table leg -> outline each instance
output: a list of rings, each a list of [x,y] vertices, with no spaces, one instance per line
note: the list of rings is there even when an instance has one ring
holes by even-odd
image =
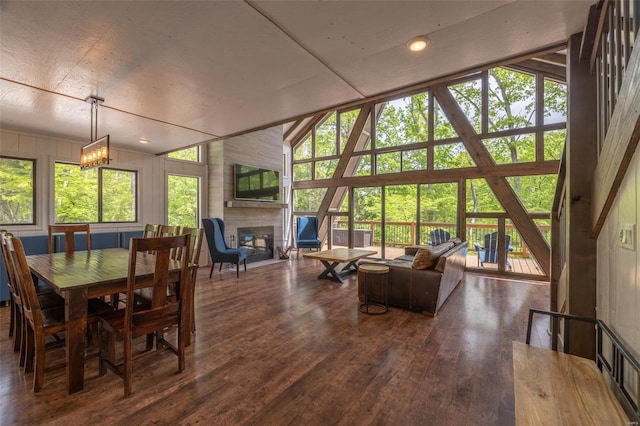
[[[341,269],[341,273],[344,273],[353,271],[357,271],[357,263],[359,259],[357,259],[350,262]]]
[[[71,394],[82,390],[84,382],[85,344],[86,339],[87,321],[88,291],[86,287],[67,290],[65,297],[66,342],[66,369],[67,375],[68,393]]]
[[[341,263],[337,262],[328,263],[330,261],[320,260],[325,267],[325,271],[321,273],[318,277],[319,279],[326,278],[340,283],[344,283],[340,275],[334,268]]]

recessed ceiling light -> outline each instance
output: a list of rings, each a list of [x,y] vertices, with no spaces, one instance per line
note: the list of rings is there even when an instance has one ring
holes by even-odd
[[[418,52],[423,50],[427,48],[428,47],[430,42],[428,38],[424,36],[418,36],[413,38],[407,42],[407,48],[412,51],[414,52]]]
[[[148,144],[149,142],[149,140],[145,138],[141,138],[140,137],[139,142],[143,144]]]

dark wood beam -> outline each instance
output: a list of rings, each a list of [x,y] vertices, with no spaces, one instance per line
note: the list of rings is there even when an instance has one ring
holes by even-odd
[[[526,210],[504,176],[486,176],[486,181],[502,205],[547,276],[550,274],[550,248],[534,221],[529,217]],[[493,159],[462,110],[448,89],[444,84],[433,85],[431,89],[450,122],[462,140],[467,150],[476,164],[480,167],[491,167],[495,166]]]
[[[428,183],[441,183],[456,182],[460,179],[476,179],[490,176],[494,177],[523,176],[530,176],[544,174],[556,174],[560,163],[557,159],[550,161],[499,165],[453,169],[412,171],[384,174],[384,185],[390,185]],[[347,176],[340,178],[292,182],[293,189],[304,189],[349,186],[358,187],[377,186],[381,184],[382,176]]]
[[[566,68],[567,60],[566,54],[558,53],[550,53],[542,55],[532,58],[532,60],[545,62],[557,65]]]
[[[527,60],[516,64],[512,64],[504,67],[529,73],[538,73],[542,74],[546,77],[566,82],[566,68],[564,67],[544,62],[533,60]]]
[[[358,146],[362,144],[361,137],[366,124],[370,120],[373,104],[367,104],[362,106],[358,116],[350,134],[339,161],[334,172],[334,178],[343,175],[347,169],[353,152]],[[328,186],[318,211],[318,218],[320,225],[319,234],[323,240],[327,237],[329,228],[327,223],[324,219],[329,209],[332,204],[346,195],[346,188],[340,188],[340,193],[338,193],[338,186]]]
[[[599,49],[602,37],[602,33],[606,30],[608,19],[608,14],[610,7],[611,0],[601,0],[598,6],[600,6],[598,13],[598,23],[595,32],[592,37],[593,41],[591,48],[590,57],[590,68],[591,72],[593,72],[598,54]]]
[[[580,61],[582,61],[590,59],[594,46],[597,42],[596,35],[600,18],[600,14],[602,9],[603,0],[600,0],[599,3],[591,5],[583,32],[582,40],[580,48]]]

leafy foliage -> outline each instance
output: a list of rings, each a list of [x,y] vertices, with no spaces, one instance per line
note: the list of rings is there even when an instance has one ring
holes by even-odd
[[[192,147],[177,151],[174,151],[166,155],[169,158],[195,162],[199,161],[200,154],[200,150],[198,146]]]
[[[172,226],[177,226],[198,227],[199,184],[199,178],[197,177],[174,175],[169,174],[168,177],[168,224]]]
[[[34,179],[35,161],[4,157],[0,157],[0,224],[30,224],[34,222]]]

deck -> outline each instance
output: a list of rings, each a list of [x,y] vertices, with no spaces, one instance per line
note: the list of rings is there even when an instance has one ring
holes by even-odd
[[[523,274],[544,277],[544,273],[535,260],[531,257],[525,258],[508,256],[508,260],[511,265],[511,273],[516,274]],[[487,264],[483,267],[479,266],[477,253],[472,247],[467,254],[467,269],[481,271],[485,270],[495,272],[497,271],[497,264]],[[400,247],[385,247],[385,258],[392,259],[404,254],[404,248]],[[382,257],[381,247],[377,246],[370,246],[365,249],[377,251],[377,257]],[[344,247],[343,246],[333,245],[332,248]],[[325,246],[323,250],[328,249]]]

